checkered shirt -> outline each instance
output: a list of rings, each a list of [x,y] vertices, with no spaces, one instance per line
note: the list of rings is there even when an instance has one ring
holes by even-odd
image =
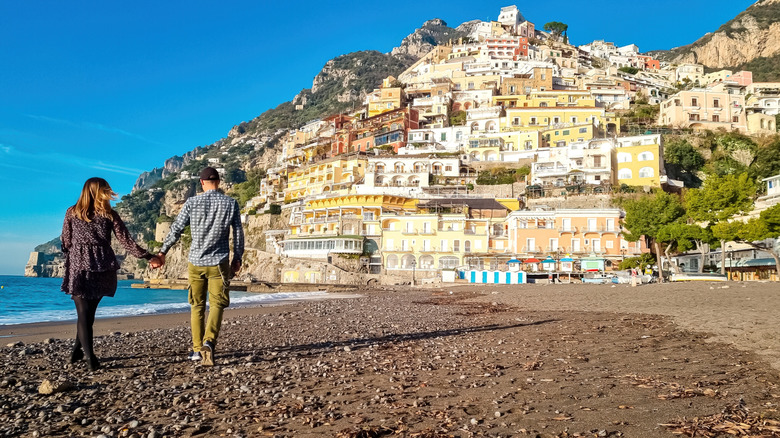
[[[161,252],[166,253],[176,242],[187,225],[190,225],[192,241],[189,253],[189,261],[196,266],[216,266],[228,258],[230,253],[229,244],[229,228],[233,228],[233,258],[241,260],[244,250],[244,238],[239,209],[237,201],[216,190],[210,190],[202,194],[188,199],[174,222],[168,235],[163,243]]]

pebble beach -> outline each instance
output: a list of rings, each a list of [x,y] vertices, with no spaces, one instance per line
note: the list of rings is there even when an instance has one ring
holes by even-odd
[[[463,285],[437,288],[392,288],[364,291],[357,297],[298,302],[281,306],[226,310],[214,368],[185,360],[190,347],[188,313],[97,320],[95,349],[104,369],[89,373],[84,362],[70,364],[68,360],[76,324],[38,324],[0,327],[2,374],[0,381],[0,436],[161,437],[165,436],[288,437],[515,437],[577,437],[780,436],[780,317],[780,288],[773,283],[703,282],[637,286],[564,284],[500,286]]]

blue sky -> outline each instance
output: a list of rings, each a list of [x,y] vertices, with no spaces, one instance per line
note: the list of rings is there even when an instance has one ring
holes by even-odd
[[[65,209],[74,203],[86,178],[104,176],[120,194],[128,193],[140,172],[161,166],[164,160],[225,137],[230,128],[294,97],[300,89],[307,88],[326,61],[341,54],[362,50],[389,51],[427,19],[441,18],[453,27],[469,19],[495,20],[500,8],[512,2],[485,0],[434,2],[401,1],[389,2],[231,2],[175,1],[153,2],[0,0],[0,185],[0,274],[21,274],[32,248],[59,235]],[[733,17],[753,3],[745,0],[666,1],[638,4],[615,4],[610,8],[590,2],[560,1],[517,5],[526,18],[541,27],[549,20],[568,23],[570,42],[579,45],[601,38],[622,45],[634,43],[643,51],[669,48],[690,43]]]

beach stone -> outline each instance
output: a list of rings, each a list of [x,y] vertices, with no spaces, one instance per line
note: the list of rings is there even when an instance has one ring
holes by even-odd
[[[47,379],[45,379],[38,388],[38,393],[44,395],[48,395],[56,393],[64,392],[74,388],[73,384],[67,381],[63,382],[53,382]]]
[[[44,340],[44,344],[52,344],[56,342],[57,341],[53,338],[48,338]]]
[[[11,348],[16,348],[24,346],[24,344],[20,341],[16,341],[18,342],[8,343],[6,346],[6,347]]]

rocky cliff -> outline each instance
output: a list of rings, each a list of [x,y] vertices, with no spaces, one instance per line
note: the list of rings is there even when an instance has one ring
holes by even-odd
[[[395,56],[401,56],[405,55],[414,58],[415,61],[432,50],[435,46],[448,43],[450,41],[455,41],[459,38],[467,35],[467,33],[460,30],[448,27],[445,21],[437,18],[424,22],[421,27],[403,39],[400,46],[392,49],[391,54]]]
[[[674,63],[699,63],[711,68],[725,68],[741,66],[758,58],[769,58],[780,54],[780,0],[759,0],[744,11],[712,33],[706,35],[690,45],[675,48],[667,52],[655,52],[661,59]]]
[[[195,159],[205,148],[198,147],[180,156],[175,156],[165,160],[163,168],[154,168],[152,171],[144,172],[140,175],[133,187],[133,191],[149,188],[156,182],[170,175],[176,174],[181,171],[183,167]]]

